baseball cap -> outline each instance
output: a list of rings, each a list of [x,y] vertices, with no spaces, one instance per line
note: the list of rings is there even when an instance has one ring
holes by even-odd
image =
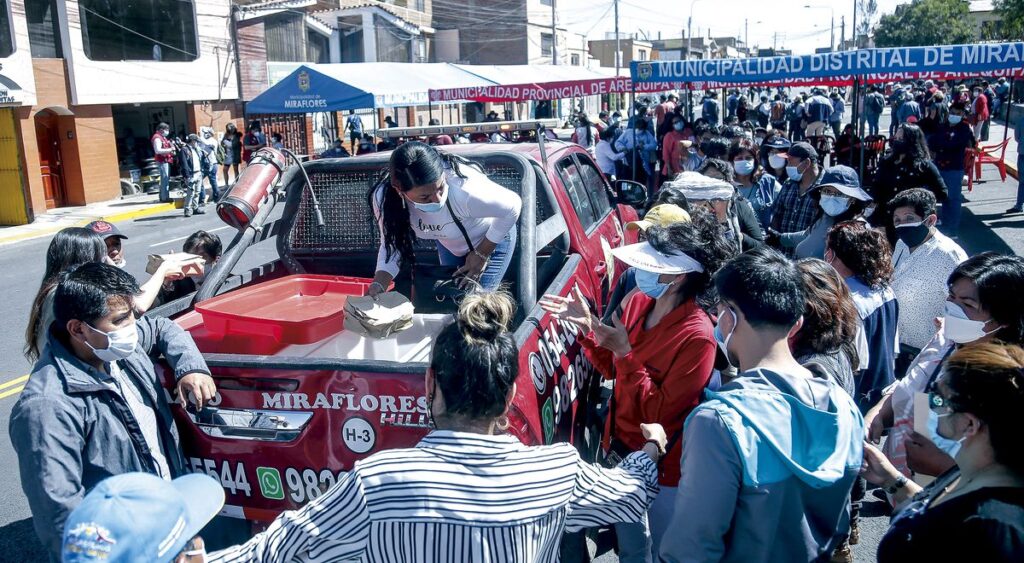
[[[89,229],[98,234],[105,239],[111,237],[118,237],[122,239],[127,239],[128,237],[122,234],[117,226],[109,222],[102,220],[97,220],[86,225],[86,228]]]
[[[818,155],[813,146],[805,142],[798,142],[792,144],[785,153],[780,154],[783,158],[787,158],[791,156],[799,158],[803,160],[812,159],[817,159]]]
[[[642,220],[629,222],[625,226],[626,231],[634,230],[647,231],[651,226],[664,227],[681,222],[690,222],[690,217],[687,211],[673,204],[661,204],[653,207],[647,212]]]
[[[161,563],[172,561],[184,547],[222,508],[225,498],[222,486],[208,475],[189,474],[170,481],[148,473],[135,472],[113,476],[99,483],[81,502],[70,515],[65,524],[62,549],[63,563],[79,563],[105,561],[143,561]]]
[[[761,146],[774,149],[787,149],[792,146],[792,142],[786,137],[779,135],[775,135],[765,139],[761,144]]]
[[[819,183],[813,187],[815,190],[825,186],[829,186],[834,188],[847,196],[863,201],[872,201],[872,197],[867,192],[861,188],[859,178],[857,172],[850,167],[842,165],[839,165],[830,167],[825,170]]]

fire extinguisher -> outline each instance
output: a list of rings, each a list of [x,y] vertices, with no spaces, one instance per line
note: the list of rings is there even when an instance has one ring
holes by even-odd
[[[287,164],[286,155],[275,149],[266,147],[256,151],[232,187],[217,205],[217,213],[224,222],[240,230],[245,229],[253,219],[261,207],[268,202],[270,197],[274,197],[271,188],[277,183]]]

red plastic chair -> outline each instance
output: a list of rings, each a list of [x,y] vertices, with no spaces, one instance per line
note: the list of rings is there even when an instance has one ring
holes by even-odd
[[[974,175],[976,179],[981,179],[981,169],[983,164],[992,164],[996,166],[1000,172],[1001,180],[1005,183],[1007,176],[1005,161],[1005,155],[1009,141],[1009,139],[1007,139],[997,145],[985,146],[980,146],[977,150],[977,156],[974,160]],[[998,158],[995,156],[998,152]]]

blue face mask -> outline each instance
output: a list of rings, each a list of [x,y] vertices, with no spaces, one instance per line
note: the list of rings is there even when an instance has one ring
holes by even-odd
[[[753,160],[738,160],[733,162],[735,173],[742,175],[750,175],[754,171],[755,165]]]
[[[659,299],[669,288],[672,283],[663,283],[659,281],[661,274],[644,270],[637,269],[635,277],[638,289],[653,299]]]
[[[438,202],[430,203],[409,202],[417,209],[422,212],[429,213],[437,213],[443,209],[448,195],[448,187],[446,184],[440,193]]]
[[[850,206],[850,198],[841,196],[836,196],[822,195],[820,198],[820,205],[824,212],[830,216],[834,217],[839,215],[848,210]]]
[[[673,123],[673,127],[675,131],[683,131],[684,127],[684,123],[680,122],[676,123]]]
[[[939,418],[950,416],[954,413],[949,413],[941,415],[937,414],[934,410],[929,409],[928,421],[929,437],[935,446],[946,453],[951,457],[955,458],[961,448],[963,439],[955,440],[941,436],[938,432],[938,426]]]
[[[799,166],[791,166],[787,165],[786,170],[787,176],[791,179],[795,181],[801,181],[803,174],[803,172],[799,171]]]
[[[959,124],[962,120],[962,116],[958,115],[951,114],[948,118],[950,125],[955,125]]]

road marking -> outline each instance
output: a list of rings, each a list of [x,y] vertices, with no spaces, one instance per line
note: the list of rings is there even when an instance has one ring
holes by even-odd
[[[185,240],[192,234],[184,236],[175,238],[153,244],[148,247],[152,248],[161,246],[175,242]],[[210,233],[230,228],[233,228],[229,226],[222,226],[205,232]]]
[[[23,390],[25,386],[23,385],[13,389],[0,393],[0,399],[2,399],[15,394],[19,393]]]
[[[20,384],[25,382],[29,379],[30,375],[25,375],[14,379],[0,384],[0,390]]]

